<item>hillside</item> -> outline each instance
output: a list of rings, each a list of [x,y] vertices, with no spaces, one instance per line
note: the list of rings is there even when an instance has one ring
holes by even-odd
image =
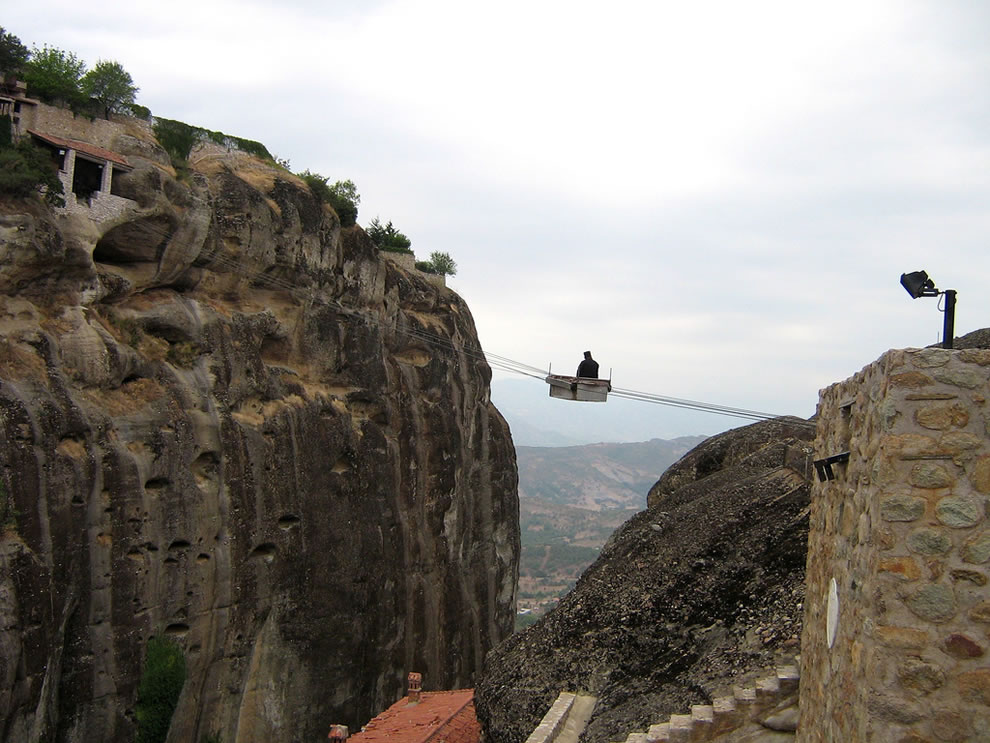
[[[645,507],[648,489],[669,466],[704,437],[684,437],[671,441],[656,439],[647,442],[604,444],[568,447],[516,447],[519,477],[521,550],[518,605],[520,611],[540,614],[574,585],[580,575],[594,560],[612,532],[635,512]]]
[[[738,428],[707,439],[665,472],[650,493],[650,505],[619,528],[569,594],[536,625],[509,638],[490,653],[476,695],[477,710],[492,743],[520,743],[531,732],[561,690],[580,690],[600,698],[583,739],[589,743],[608,743],[693,704],[706,702],[732,684],[797,652],[801,624],[813,429],[805,420],[782,418]]]

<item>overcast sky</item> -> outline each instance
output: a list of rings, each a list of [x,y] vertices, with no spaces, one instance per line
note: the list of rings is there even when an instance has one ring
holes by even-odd
[[[360,224],[380,215],[407,234],[421,259],[434,250],[450,252],[459,268],[449,284],[470,303],[485,350],[530,364],[570,373],[589,348],[619,387],[776,413],[812,414],[821,388],[851,375],[889,349],[937,342],[943,321],[936,299],[911,300],[898,283],[901,272],[926,269],[940,289],[958,289],[957,335],[990,325],[990,5],[982,0],[781,2],[545,1],[470,2],[462,0],[219,2],[61,2],[8,2],[1,23],[28,46],[48,44],[74,52],[92,66],[99,58],[120,61],[141,88],[138,99],[155,114],[263,142],[274,155],[334,179],[353,179],[361,193]],[[701,414],[675,434],[715,433],[739,422]],[[547,394],[534,379],[534,396]]]

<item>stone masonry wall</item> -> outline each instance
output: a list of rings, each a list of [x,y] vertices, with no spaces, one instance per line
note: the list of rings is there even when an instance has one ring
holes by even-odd
[[[813,487],[802,654],[799,743],[846,741],[921,743],[928,741],[990,741],[990,591],[987,586],[990,569],[990,403],[990,350],[911,349],[890,351],[856,375],[821,392],[816,459],[850,451],[849,462],[833,466],[836,478]]]

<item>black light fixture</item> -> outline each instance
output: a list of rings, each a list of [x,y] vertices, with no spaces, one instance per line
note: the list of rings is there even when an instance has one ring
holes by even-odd
[[[934,283],[925,271],[916,271],[909,273],[903,273],[899,281],[912,298],[945,296],[943,335],[942,348],[953,349],[954,323],[954,317],[956,298],[956,290],[947,290],[941,291],[936,288]]]

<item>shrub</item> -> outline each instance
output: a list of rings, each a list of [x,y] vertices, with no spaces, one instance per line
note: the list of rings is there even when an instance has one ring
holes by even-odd
[[[135,711],[138,723],[137,743],[162,743],[166,740],[172,717],[185,681],[186,669],[183,651],[178,644],[164,637],[156,636],[148,640],[145,663],[138,691],[138,699]]]
[[[80,83],[82,92],[90,99],[97,101],[101,107],[104,118],[109,119],[111,113],[127,110],[134,102],[135,96],[139,89],[134,85],[131,75],[116,61],[99,60],[94,68],[83,76]]]
[[[43,192],[48,203],[54,206],[65,206],[63,186],[57,175],[56,170],[47,151],[35,145],[27,138],[12,147],[0,148],[0,194],[16,198],[25,198]]]
[[[252,140],[227,135],[221,132],[193,126],[177,121],[156,117],[154,125],[155,136],[171,157],[174,166],[181,169],[185,166],[192,149],[198,141],[209,140],[221,146],[235,148],[254,156],[274,162],[274,158],[262,143]]]
[[[452,276],[456,275],[457,269],[456,263],[448,253],[435,251],[431,253],[429,262],[433,268],[433,273]]]
[[[351,180],[338,181],[331,185],[327,185],[328,177],[312,172],[308,169],[297,175],[305,181],[315,196],[321,201],[330,205],[338,215],[342,226],[349,227],[356,224],[360,196],[357,192],[355,184]]]
[[[412,253],[411,247],[411,240],[405,235],[396,229],[390,220],[386,225],[382,225],[377,215],[367,227],[366,232],[379,249],[391,252]]]
[[[151,111],[148,107],[135,103],[129,105],[130,114],[135,117],[146,121],[151,119]]]

